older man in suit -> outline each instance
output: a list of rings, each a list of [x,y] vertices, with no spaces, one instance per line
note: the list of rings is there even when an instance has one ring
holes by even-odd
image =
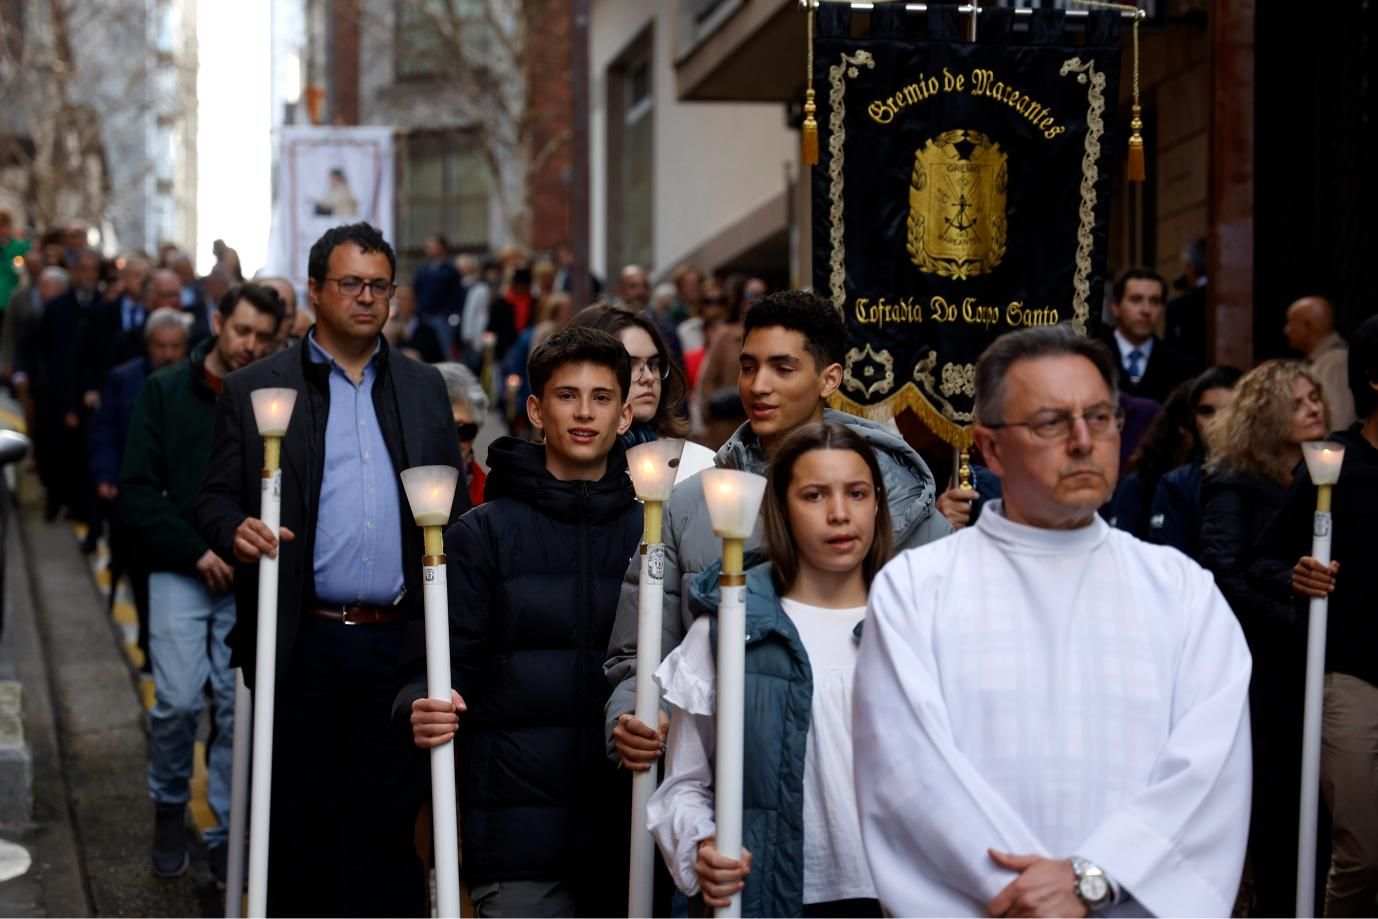
[[[269,910],[274,915],[424,915],[428,907],[423,869],[414,849],[414,821],[426,784],[425,760],[389,732],[389,715],[400,667],[423,640],[421,597],[422,533],[412,520],[398,474],[407,467],[438,464],[459,468],[461,461],[445,385],[439,373],[390,349],[380,335],[395,287],[396,254],[378,231],[365,223],[331,228],[313,245],[309,258],[309,297],[318,322],[305,341],[228,377],[218,405],[210,467],[196,511],[198,529],[218,554],[234,565],[238,623],[230,640],[234,661],[254,686],[257,615],[257,562],[264,553],[281,552]],[[263,453],[249,394],[264,387],[289,387],[299,393],[283,445],[281,533],[272,533],[258,516]],[[469,507],[466,493],[457,491],[451,520]]]

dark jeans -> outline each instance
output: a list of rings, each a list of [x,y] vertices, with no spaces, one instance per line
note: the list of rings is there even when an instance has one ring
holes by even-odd
[[[111,582],[107,608],[112,609],[119,581],[122,576],[128,581],[132,593],[138,621],[138,645],[144,655],[144,672],[151,672],[151,654],[149,646],[149,571],[136,549],[136,537],[128,524],[116,522],[112,515],[109,540],[110,560],[109,570]]]
[[[425,756],[391,730],[390,716],[403,658],[403,623],[348,625],[304,615],[291,658],[277,685],[268,910],[271,916],[428,916],[427,880],[415,849],[415,821],[420,804],[430,788]]]

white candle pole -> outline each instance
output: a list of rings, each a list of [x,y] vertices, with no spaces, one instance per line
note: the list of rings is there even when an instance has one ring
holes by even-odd
[[[443,547],[443,527],[448,523],[459,476],[458,469],[446,466],[420,466],[402,471],[401,477],[416,523],[423,527],[425,550],[423,561],[423,597],[425,624],[428,698],[449,704],[452,692],[450,660],[447,563]],[[437,915],[443,919],[458,919],[460,912],[459,854],[455,762],[455,746],[453,740],[431,749],[430,758],[437,907]]]
[[[742,858],[744,767],[745,599],[744,545],[754,529],[766,482],[762,476],[730,469],[711,469],[699,474],[715,532],[723,541],[723,556],[720,577],[717,650],[715,799],[716,847],[720,854],[733,859]],[[741,917],[741,895],[735,894],[728,907],[715,910],[716,917]]]
[[[235,711],[230,808],[225,901],[225,919],[238,919],[243,915],[244,859],[244,846],[248,807],[250,740],[253,720],[251,695],[244,681],[242,670],[236,667]]]
[[[627,452],[628,467],[638,499],[644,503],[644,525],[639,578],[635,718],[653,729],[658,729],[660,696],[654,673],[660,663],[664,580],[664,546],[662,542],[662,522],[663,504],[670,496],[684,444],[683,440],[663,439],[635,446]],[[628,917],[650,917],[652,913],[655,846],[648,829],[647,810],[649,801],[657,786],[657,768],[633,774],[628,906]]]
[[[260,558],[256,659],[256,685],[253,695],[252,781],[250,815],[249,899],[248,915],[253,919],[266,916],[276,664],[278,608],[278,556]],[[256,423],[264,444],[260,519],[276,537],[280,530],[281,486],[280,449],[295,403],[296,391],[288,388],[270,388],[253,391],[251,397]]]
[[[1316,846],[1316,826],[1318,817],[1325,661],[1328,621],[1328,597],[1310,599],[1309,606],[1301,785],[1296,894],[1296,917],[1314,916]],[[1317,487],[1317,506],[1313,523],[1313,543],[1311,556],[1325,566],[1331,562],[1331,508],[1332,488],[1339,479],[1345,447],[1337,442],[1317,441],[1303,444],[1303,453],[1311,479]]]

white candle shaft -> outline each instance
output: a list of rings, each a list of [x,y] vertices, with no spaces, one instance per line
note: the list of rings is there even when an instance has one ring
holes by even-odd
[[[637,670],[634,715],[639,721],[655,729],[659,722],[660,691],[653,675],[660,662],[664,583],[663,578],[664,544],[647,545],[640,569],[638,599]],[[649,801],[657,786],[657,770],[653,768],[633,775],[628,915],[632,917],[650,917],[652,913],[655,846],[648,828],[647,812]]]
[[[1312,599],[1309,606],[1300,807],[1297,855],[1296,917],[1312,917],[1314,912],[1317,819],[1318,815],[1326,647],[1328,622],[1328,598]],[[1331,514],[1317,510],[1313,530],[1312,557],[1326,566],[1331,562]]]
[[[430,755],[437,904],[437,914],[442,919],[458,919],[460,912],[459,856],[454,741],[432,748]],[[444,565],[426,566],[423,572],[423,597],[425,621],[428,698],[449,703],[452,691],[450,666],[447,570]]]
[[[243,889],[245,862],[244,845],[248,812],[248,789],[252,722],[252,698],[243,678],[242,670],[236,668],[235,713],[233,744],[230,819],[228,840],[225,906],[225,919],[239,919],[243,914]]]
[[[721,854],[730,858],[741,858],[743,822],[745,613],[745,587],[722,587],[718,615],[716,719],[717,735],[715,790],[716,846]],[[732,906],[716,910],[715,915],[721,917],[739,917],[741,913],[741,894],[732,896]]]
[[[278,559],[265,556],[259,561],[259,584],[254,702],[250,831],[249,906],[249,919],[261,919],[267,915],[267,894],[272,775],[272,764],[278,609]],[[261,519],[271,533],[278,534],[280,526],[281,470],[276,470],[262,480]]]

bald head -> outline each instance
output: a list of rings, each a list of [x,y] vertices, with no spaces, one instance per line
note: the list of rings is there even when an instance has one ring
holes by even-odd
[[[1332,304],[1321,296],[1307,296],[1297,300],[1290,305],[1287,311],[1284,332],[1290,346],[1308,356],[1324,338],[1335,331],[1335,312]]]
[[[628,265],[622,269],[619,278],[619,296],[628,305],[638,309],[646,306],[649,300],[650,291],[646,271],[638,265]]]
[[[172,270],[164,268],[153,272],[150,282],[150,289],[146,304],[150,311],[166,308],[171,309],[180,308],[182,283],[180,277]]]

